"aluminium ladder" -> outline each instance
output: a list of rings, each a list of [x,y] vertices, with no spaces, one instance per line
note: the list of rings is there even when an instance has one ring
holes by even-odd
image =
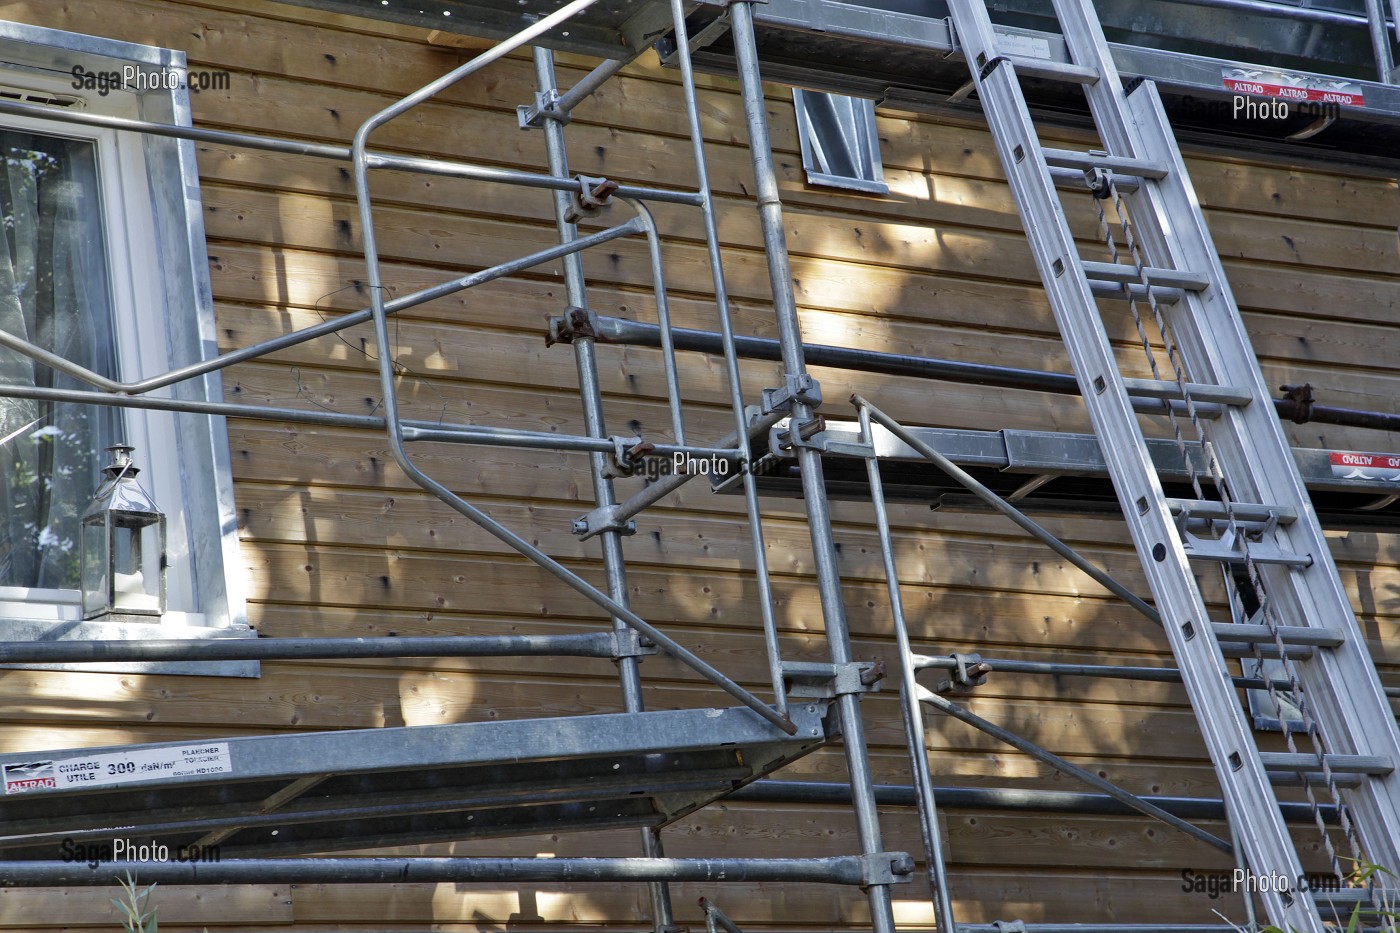
[[[1027,60],[1000,46],[983,0],[948,0],[958,42],[965,55],[1122,507],[1216,770],[1246,864],[1254,875],[1290,879],[1287,890],[1261,892],[1270,920],[1286,930],[1321,933],[1321,907],[1294,887],[1303,870],[1270,782],[1281,772],[1329,786],[1355,784],[1344,799],[1364,859],[1400,871],[1400,733],[1282,430],[1156,90],[1149,80],[1124,89],[1090,0],[1054,0],[1072,64]],[[1291,655],[1302,645],[1313,645],[1309,659],[1297,664],[1297,683],[1310,710],[1317,754],[1259,753],[1217,640],[1232,624],[1212,624],[1191,568],[1192,559],[1248,568],[1277,614],[1255,619],[1272,650]],[[1206,434],[1220,501],[1166,498],[1094,298],[1115,289],[1153,301],[1178,349],[1176,381],[1156,380],[1164,406],[1216,414]],[[1137,191],[1126,198],[1140,250],[1132,264],[1085,263],[1076,247],[1055,185],[1068,169],[1081,170],[1099,198],[1115,180]],[[1080,153],[1041,147],[1016,71],[1028,75],[1083,84],[1103,151]],[[1202,524],[1228,530],[1217,539],[1192,535]]]

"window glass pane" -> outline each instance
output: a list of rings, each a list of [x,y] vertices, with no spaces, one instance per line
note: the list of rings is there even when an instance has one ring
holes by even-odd
[[[98,373],[116,377],[112,306],[95,143],[12,130],[0,130],[0,328]],[[74,589],[80,584],[78,518],[100,479],[101,450],[116,440],[120,423],[118,409],[20,399],[0,398],[0,586]],[[66,388],[89,388],[17,352],[0,347],[0,381],[11,385]]]
[[[874,193],[888,193],[883,178],[873,101],[798,89],[793,90],[804,164],[809,183],[847,188]]]

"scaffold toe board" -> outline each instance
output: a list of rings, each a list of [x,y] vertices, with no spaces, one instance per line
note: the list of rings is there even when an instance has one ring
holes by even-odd
[[[827,702],[807,700],[791,707],[798,734],[790,737],[745,708],[696,709],[250,737],[70,750],[0,756],[6,794],[0,804],[0,848],[11,858],[57,859],[61,846],[110,845],[114,839],[137,836],[147,843],[194,851],[218,843],[222,856],[284,855],[512,835],[639,826],[660,827],[824,745]]]

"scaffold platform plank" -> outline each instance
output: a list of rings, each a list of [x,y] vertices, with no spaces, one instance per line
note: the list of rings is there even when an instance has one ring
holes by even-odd
[[[1123,77],[1157,81],[1173,124],[1181,134],[1204,133],[1210,142],[1250,137],[1253,147],[1278,145],[1297,151],[1317,150],[1332,161],[1352,153],[1361,161],[1390,158],[1400,137],[1400,85],[1375,81],[1365,15],[1271,4],[1189,1],[1103,7],[1113,57]],[[916,111],[957,107],[976,112],[957,91],[968,79],[944,1],[913,5],[902,0],[766,0],[754,8],[757,43],[766,78],[798,86],[875,99],[890,108]],[[561,0],[281,0],[294,5],[499,40],[564,6]],[[651,0],[601,0],[540,41],[551,49],[614,59],[630,59],[661,39],[663,55],[669,51],[669,5]],[[1005,52],[1028,74],[1039,64],[1062,69],[1070,60],[1047,3],[1015,0],[997,4],[997,31]],[[1286,90],[1245,90],[1260,97],[1326,102],[1331,109],[1325,133],[1304,133],[1320,114],[1317,106],[1295,106],[1286,118],[1250,121],[1244,128],[1231,107],[1243,76],[1273,76]],[[692,35],[709,37],[694,59],[701,70],[732,75],[736,53],[722,21],[727,0],[688,2]],[[1054,80],[1027,81],[1027,93],[1035,106],[1066,117],[1084,109],[1076,90]]]
[[[499,39],[508,38],[567,4],[561,0],[432,0],[428,2],[396,0],[284,0],[289,3],[342,14],[385,20],[428,29]],[[556,50],[616,59],[630,58],[647,49],[652,41],[668,28],[671,20],[668,4],[654,0],[600,0],[542,38],[539,44]]]
[[[276,856],[514,835],[664,825],[810,752],[827,742],[826,701],[806,700],[790,709],[798,733],[790,737],[746,708],[676,710],[235,738],[0,755],[6,794],[0,800],[0,850],[10,859],[58,859],[60,846],[106,845],[125,837],[192,852],[217,843],[222,857]]]

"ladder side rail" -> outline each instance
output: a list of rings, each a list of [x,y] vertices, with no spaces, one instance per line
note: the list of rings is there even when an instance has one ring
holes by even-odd
[[[1152,263],[1208,275],[1212,285],[1204,292],[1190,292],[1176,306],[1162,308],[1178,344],[1187,380],[1246,388],[1255,400],[1245,407],[1228,406],[1209,431],[1223,473],[1234,497],[1295,508],[1300,519],[1274,531],[1283,549],[1313,557],[1307,568],[1258,565],[1267,593],[1279,610],[1281,623],[1341,629],[1345,643],[1297,666],[1299,680],[1318,720],[1324,724],[1328,753],[1373,755],[1391,758],[1399,770],[1364,782],[1350,797],[1367,856],[1385,867],[1400,866],[1400,732],[1288,442],[1273,412],[1272,399],[1154,83],[1142,81],[1131,93],[1120,94],[1121,81],[1098,20],[1086,0],[1054,0],[1071,50],[1088,50],[1098,61],[1075,61],[1078,65],[1100,68],[1105,79],[1085,90],[1106,148],[1115,155],[1163,162],[1169,173],[1161,180],[1144,180],[1136,192],[1126,194],[1138,238]]]
[[[1170,145],[1174,169],[1167,180],[1146,183],[1135,198],[1157,210],[1137,211],[1149,223],[1138,226],[1144,237],[1161,242],[1176,267],[1211,271],[1214,283],[1209,291],[1190,296],[1175,309],[1164,309],[1184,357],[1194,362],[1206,361],[1206,368],[1187,375],[1203,381],[1220,381],[1252,390],[1257,400],[1244,408],[1229,406],[1209,430],[1226,481],[1237,498],[1295,508],[1299,520],[1273,531],[1283,549],[1313,557],[1311,566],[1257,565],[1268,597],[1279,610],[1278,623],[1339,629],[1345,642],[1296,667],[1298,678],[1317,719],[1323,724],[1328,753],[1385,756],[1398,766],[1394,773],[1370,778],[1348,795],[1367,857],[1387,868],[1400,864],[1400,732],[1352,605],[1278,419],[1273,416],[1271,398],[1197,204],[1194,230],[1170,227],[1177,236],[1163,236],[1160,196],[1196,201],[1153,85],[1144,83],[1129,97],[1138,130]]]
[[[994,34],[982,0],[949,0],[954,19],[1006,173],[1021,211],[1039,270],[1098,435],[1106,440],[1102,448],[1124,513],[1138,518],[1128,523],[1196,709],[1217,711],[1200,719],[1225,798],[1246,823],[1242,836],[1250,864],[1258,871],[1275,871],[1295,879],[1303,873],[1233,685],[1225,669],[1206,609],[1165,501],[1161,485],[1087,281],[1077,269],[1080,260],[1012,64],[997,60]],[[1263,893],[1271,917],[1304,933],[1323,933],[1322,921],[1307,899],[1272,891]]]

